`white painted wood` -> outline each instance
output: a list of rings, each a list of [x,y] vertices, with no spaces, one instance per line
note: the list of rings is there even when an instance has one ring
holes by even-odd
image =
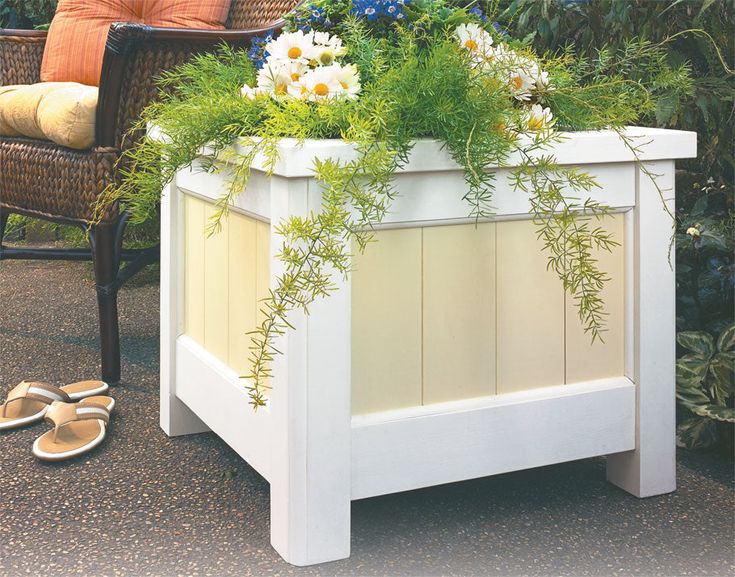
[[[352,498],[357,499],[413,489],[628,450],[634,446],[635,386],[623,377],[572,385],[566,385],[463,401],[459,401],[353,418],[352,473]]]
[[[176,347],[176,339],[183,333],[184,259],[184,198],[179,193],[175,181],[163,192],[161,206],[160,319],[160,425],[167,435],[173,436],[203,432],[208,430],[207,426],[187,407],[177,398]]]
[[[221,170],[214,173],[203,170],[201,162],[194,162],[191,168],[183,170],[177,175],[177,184],[179,189],[211,201],[215,201],[227,194],[232,171],[225,165],[220,165]],[[233,210],[238,211],[255,218],[267,220],[270,218],[270,182],[267,176],[261,172],[253,171],[247,186],[247,191],[236,196],[232,205]]]
[[[268,408],[254,412],[248,403],[249,399],[245,382],[233,370],[190,337],[183,335],[176,342],[177,399],[192,411],[257,471],[269,481],[272,476],[272,451],[267,441],[273,433],[273,420]]]
[[[341,280],[333,297],[313,303],[308,317],[301,311],[293,311],[289,318],[295,329],[275,341],[275,347],[284,353],[273,362],[273,389],[270,406],[274,422],[272,441],[273,473],[271,480],[271,543],[285,560],[296,565],[308,565],[348,557],[350,552],[351,437],[350,433],[351,413],[350,370],[351,294],[349,280]],[[311,210],[318,210],[320,196],[316,186],[307,192],[307,180],[291,180],[275,177],[273,181],[271,211],[274,222],[280,222],[289,215],[304,216]],[[271,241],[271,285],[284,271],[283,263],[274,257],[281,249],[282,238],[272,230]]]
[[[399,192],[382,224],[386,226],[420,222],[424,224],[439,221],[446,224],[450,221],[459,224],[466,222],[475,223],[469,216],[468,202],[463,200],[466,184],[462,170],[453,171],[405,172],[398,175],[395,180],[395,186]],[[615,208],[629,208],[635,204],[635,167],[633,163],[621,163],[613,165],[595,164],[582,166],[583,170],[594,176],[600,187],[590,190],[589,198]],[[527,220],[531,206],[527,195],[514,190],[510,180],[512,170],[508,169],[495,170],[496,177],[492,203],[494,217],[517,217]]]
[[[673,492],[676,488],[675,435],[675,272],[668,259],[673,222],[664,209],[659,194],[650,178],[639,171],[637,179],[637,200],[634,217],[635,247],[634,262],[635,288],[634,297],[635,319],[634,380],[636,384],[636,450],[625,454],[608,458],[607,470],[608,480],[638,497],[645,497]],[[674,213],[674,161],[660,161],[645,164],[652,173],[660,175],[657,185],[666,191],[668,209]]]
[[[635,161],[635,155],[624,144],[616,132],[606,130],[572,133],[568,133],[563,141],[547,150],[533,152],[532,156],[554,154],[560,164],[587,164],[629,162]],[[353,147],[341,140],[307,140],[301,143],[294,139],[284,139],[279,149],[280,157],[274,168],[274,174],[290,178],[313,176],[313,156],[349,162],[357,156]],[[636,127],[628,127],[625,132],[638,145],[643,145],[638,158],[647,161],[696,157],[697,151],[697,133],[683,131]],[[442,143],[428,138],[417,141],[404,172],[430,172],[459,170],[459,165],[452,160]],[[513,154],[507,161],[507,166],[517,166],[522,160],[521,154]],[[265,162],[262,158],[255,161],[254,169],[264,171]],[[242,152],[242,146],[236,145],[234,150]],[[528,138],[523,138],[521,144],[529,142]]]

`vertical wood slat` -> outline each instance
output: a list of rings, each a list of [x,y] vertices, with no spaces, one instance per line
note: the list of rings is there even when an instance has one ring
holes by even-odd
[[[210,236],[206,237],[204,243],[205,261],[204,265],[205,301],[204,305],[205,323],[205,347],[213,354],[227,363],[229,352],[229,319],[228,314],[229,292],[229,273],[228,269],[229,259],[228,253],[229,245],[228,239],[229,229],[228,219],[223,219],[221,229]],[[208,203],[205,208],[206,224],[210,224],[216,212],[216,208]]]
[[[258,326],[263,320],[262,309],[264,305],[263,301],[268,298],[270,290],[270,239],[271,235],[270,224],[260,221],[254,221],[256,225],[256,242],[255,246],[257,251],[256,262],[256,316]]]
[[[353,414],[364,414],[383,410],[422,405],[422,331],[421,304],[422,230],[418,228],[379,231],[375,236],[377,242],[371,244],[362,256],[355,248],[352,299],[352,398]]]
[[[620,214],[606,216],[601,223],[589,223],[593,226],[601,226],[615,238],[622,246],[614,248],[612,252],[597,249],[594,253],[601,270],[608,274],[610,278],[603,291],[602,295],[607,315],[605,319],[606,330],[603,334],[604,343],[600,341],[591,342],[591,335],[584,332],[584,327],[578,316],[576,303],[572,297],[566,294],[566,384],[624,375],[625,371],[625,297],[626,284],[625,263],[625,238],[624,216]]]
[[[222,230],[207,238],[207,227],[216,210],[213,205],[194,197],[185,196],[186,223],[185,300],[185,332],[240,374],[247,374],[249,367],[250,332],[256,328],[262,299],[267,298],[269,279],[269,246],[270,224],[233,212],[224,220]]]
[[[199,200],[186,195],[185,200],[185,284],[184,295],[185,333],[202,345],[205,341],[204,318],[204,278],[203,274],[205,258],[204,252],[205,204]]]
[[[255,321],[251,330],[253,330],[261,325],[264,319],[263,311],[266,303],[264,301],[270,296],[270,289],[271,229],[270,224],[259,221],[255,221],[256,229],[256,241],[255,245],[256,255],[256,291],[254,305],[254,317]],[[268,385],[268,378],[264,383]]]
[[[563,384],[565,377],[565,299],[563,287],[557,276],[547,269],[547,255],[536,235],[536,228],[533,221],[497,222],[497,297],[498,301],[497,332],[498,394]]]
[[[473,224],[424,228],[423,236],[423,404],[435,403],[496,394],[496,289],[495,268],[496,264],[495,223],[484,223],[477,226]]]
[[[247,333],[253,330],[256,324],[257,296],[257,230],[259,223],[252,219],[232,212],[229,219],[229,335],[228,351],[229,365],[242,376],[249,372],[249,355],[250,337]]]

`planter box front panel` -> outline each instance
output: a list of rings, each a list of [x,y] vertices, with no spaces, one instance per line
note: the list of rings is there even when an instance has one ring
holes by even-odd
[[[379,230],[364,255],[356,254],[352,285],[352,408],[355,415],[521,391],[624,375],[625,266],[623,246],[600,256],[602,268],[612,277],[605,294],[609,327],[604,343],[591,344],[577,317],[575,303],[565,294],[557,276],[546,268],[546,257],[536,236],[536,226],[529,220]],[[270,245],[270,224],[233,209],[219,232],[208,236],[207,230],[216,209],[209,200],[185,195],[184,327],[187,335],[240,375],[247,374],[251,331],[259,324],[261,301],[268,296]],[[624,243],[623,214],[607,216],[602,225]]]
[[[376,232],[376,241],[363,255],[356,255],[352,284],[352,407],[355,415],[528,390],[625,375],[625,234],[623,213],[608,216],[600,224],[621,243],[612,253],[598,253],[601,267],[611,278],[604,292],[608,329],[602,342],[591,343],[580,322],[574,300],[566,295],[556,274],[546,269],[547,258],[536,235],[537,227],[529,220],[385,230]]]

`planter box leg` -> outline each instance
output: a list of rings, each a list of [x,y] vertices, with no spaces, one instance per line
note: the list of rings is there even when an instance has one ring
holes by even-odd
[[[273,462],[271,474],[271,544],[288,563],[301,566],[343,559],[350,556],[351,451],[351,293],[349,280],[337,279],[338,288],[331,297],[314,302],[307,317],[302,311],[293,311],[288,317],[294,328],[278,339],[274,346],[284,354],[276,356],[273,365],[273,384],[269,408],[273,421]],[[287,183],[274,177],[271,205],[272,224],[277,226],[287,214],[305,215],[307,211],[305,182]],[[283,264],[277,257],[283,238],[271,231],[271,279],[283,274]]]
[[[176,376],[176,340],[182,332],[182,321],[181,306],[184,289],[183,277],[184,269],[184,239],[183,198],[174,181],[162,195],[161,212],[161,256],[160,273],[161,281],[160,294],[161,338],[160,363],[160,425],[167,435],[176,436],[205,432],[210,429],[181,401],[175,396]]]
[[[668,493],[676,490],[675,433],[675,273],[668,259],[673,224],[671,218],[663,208],[660,196],[650,179],[639,169],[637,173],[637,205],[633,219],[633,234],[634,250],[633,258],[634,290],[632,295],[634,314],[634,334],[633,357],[629,363],[632,374],[627,375],[636,383],[636,450],[609,456],[607,463],[607,477],[609,481],[640,498]],[[674,210],[674,161],[659,161],[645,164],[656,176],[663,192],[672,215]]]
[[[350,555],[351,451],[349,309],[348,290],[342,289],[339,294],[313,305],[309,319],[299,312],[292,315],[295,328],[286,338],[286,354],[275,362],[271,410],[275,423],[274,467],[271,482],[271,540],[274,547],[285,560],[295,565],[307,565],[345,558]]]

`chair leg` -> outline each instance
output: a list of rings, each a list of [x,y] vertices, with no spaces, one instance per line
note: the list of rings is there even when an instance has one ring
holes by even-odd
[[[119,287],[117,282],[120,263],[123,226],[99,226],[94,228],[90,235],[92,247],[94,268],[99,312],[99,319],[101,343],[102,379],[109,384],[119,383],[121,368],[118,314],[118,306],[117,299]]]
[[[2,245],[10,213],[6,211],[4,211],[0,207],[0,245]]]

